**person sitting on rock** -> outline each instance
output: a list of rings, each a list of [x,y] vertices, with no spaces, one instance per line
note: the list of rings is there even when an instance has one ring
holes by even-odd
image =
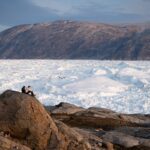
[[[26,94],[28,94],[32,96],[35,96],[35,94],[34,94],[32,89],[31,86],[28,86],[26,89]]]
[[[26,87],[24,85],[21,90],[23,94],[24,93],[27,94],[26,91]]]
[[[32,96],[36,96],[35,95],[32,90],[31,87],[32,86],[25,87],[27,86],[23,86],[21,90],[22,92],[23,93],[28,94]]]

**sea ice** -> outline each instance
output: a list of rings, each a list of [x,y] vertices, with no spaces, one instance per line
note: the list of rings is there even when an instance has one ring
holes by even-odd
[[[150,113],[150,61],[105,61],[83,60],[0,60],[0,91],[1,93],[7,89],[11,89],[19,91],[23,85],[30,85],[32,86],[37,97],[44,105],[53,105],[57,104],[62,101],[72,103],[84,107],[90,107],[94,106],[107,108],[116,111],[126,113]]]

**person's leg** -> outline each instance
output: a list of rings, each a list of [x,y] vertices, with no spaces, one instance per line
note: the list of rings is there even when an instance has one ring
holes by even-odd
[[[32,96],[34,96],[36,95],[32,92],[34,91],[29,91],[26,93]]]
[[[31,91],[31,96],[35,96],[36,95],[32,92],[34,91]]]
[[[31,91],[28,91],[25,93],[30,95]]]

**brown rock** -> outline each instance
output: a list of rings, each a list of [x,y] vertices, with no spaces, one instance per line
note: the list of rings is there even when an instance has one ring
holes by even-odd
[[[63,114],[70,115],[80,111],[84,110],[84,108],[75,106],[75,105],[67,103],[61,102],[61,103],[55,106],[56,107],[52,109],[54,110],[50,111],[52,115],[58,114],[56,115]]]
[[[120,114],[107,109],[99,108],[94,108],[84,109],[71,104],[66,103],[62,103],[49,109],[50,113],[55,120],[51,118],[51,117],[41,104],[33,97],[28,95],[13,91],[9,90],[0,95],[0,150],[9,150],[13,149],[26,150],[88,150],[114,150],[112,149],[121,150],[150,150],[150,123],[150,115],[142,115],[138,114],[134,115]],[[62,120],[64,123],[60,121],[56,120],[57,119]]]
[[[108,141],[114,144],[120,145],[124,147],[128,148],[136,146],[140,145],[139,144],[139,140],[136,138],[132,136],[125,134],[124,134],[120,132],[119,132],[111,131],[113,132],[109,132],[104,135],[103,138],[105,141]]]
[[[144,146],[150,149],[150,139],[139,139],[140,145],[143,146]]]
[[[122,147],[123,148],[130,148],[137,149],[146,150],[150,149],[150,139],[146,139],[140,138],[133,136],[123,133],[114,131],[110,131],[112,132],[107,132],[104,136],[103,134],[103,139],[112,143],[116,145],[118,145]]]
[[[116,113],[116,112],[109,109],[96,107],[91,107],[89,108],[88,109],[88,110],[93,111],[104,113],[110,114],[115,113]]]
[[[106,129],[110,129],[119,127],[124,126],[131,126],[135,127],[138,126],[138,127],[150,126],[150,118],[147,116],[142,117],[137,115],[136,116],[124,114],[120,114],[107,109],[99,108],[90,108],[88,109],[84,109],[68,115],[67,113],[64,115],[57,115],[57,113],[54,115],[52,115],[53,117],[58,119],[69,125],[73,126],[86,127],[101,128]],[[61,107],[61,112],[65,111],[65,108]]]
[[[75,113],[70,116],[70,118],[64,119],[63,122],[72,126],[81,126],[85,127],[102,128],[112,128],[121,126],[127,124],[127,122],[124,122],[126,121],[120,119],[116,113],[107,113],[102,111],[98,111],[90,109],[88,110],[89,109]]]
[[[114,147],[112,143],[108,142],[103,142],[103,144],[107,149],[108,150],[114,150]]]
[[[94,131],[87,129],[73,128],[73,129],[82,135],[84,139],[88,141],[90,143],[91,147],[92,150],[99,150],[103,149],[102,146],[103,146],[103,142],[101,138],[95,135],[96,134],[92,132]]]
[[[33,97],[28,95],[13,91],[7,90],[9,91],[7,91],[0,95],[0,131],[1,135],[7,134],[11,140],[28,146],[32,149],[35,150],[91,150],[91,146],[88,140],[84,139],[84,137],[79,133],[73,129],[70,128],[66,125],[59,121],[54,122],[53,120],[41,104]]]
[[[115,129],[115,131],[124,133],[135,137],[147,139],[150,139],[150,128],[149,127],[145,128],[147,127],[133,127],[125,126],[127,127],[122,127]]]
[[[46,110],[47,108],[48,112],[50,112],[50,115],[56,119],[61,120],[59,121],[63,120],[62,121],[65,119],[69,119],[71,117],[69,116],[77,112],[84,110],[84,108],[75,106],[75,105],[67,103],[61,102],[61,103],[53,107],[48,107],[47,105]]]
[[[0,150],[32,150],[30,148],[21,144],[15,142],[7,138],[0,136]]]
[[[127,122],[131,122],[129,123],[137,125],[142,126],[150,126],[150,117],[148,116],[139,114],[135,115],[120,114],[117,116],[119,116],[121,120],[125,120]]]
[[[66,139],[65,140],[63,144],[65,145],[63,149],[64,150],[91,150],[91,146],[88,141],[89,140],[87,140],[82,136],[83,135],[79,133],[73,129],[70,128],[63,123],[59,121],[55,121],[56,125],[57,125],[58,129],[62,136],[62,139]]]
[[[24,143],[25,143],[34,149],[42,150],[46,149],[47,145],[48,145],[49,141],[54,140],[50,138],[56,137],[54,138],[58,139],[58,130],[50,116],[48,114],[43,107],[35,98],[25,94],[22,94],[18,92],[11,91],[7,91],[0,95],[0,131],[6,132],[6,131],[10,133],[10,136],[15,138],[18,139]],[[53,145],[53,147],[57,147],[57,145]]]

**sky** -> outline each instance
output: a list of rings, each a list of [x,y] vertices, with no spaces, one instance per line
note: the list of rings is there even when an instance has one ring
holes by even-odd
[[[0,31],[11,27],[16,25],[33,23],[44,22],[48,22],[58,20],[76,20],[94,22],[111,23],[109,24],[122,23],[132,23],[149,22],[150,20],[150,0],[0,0]]]

